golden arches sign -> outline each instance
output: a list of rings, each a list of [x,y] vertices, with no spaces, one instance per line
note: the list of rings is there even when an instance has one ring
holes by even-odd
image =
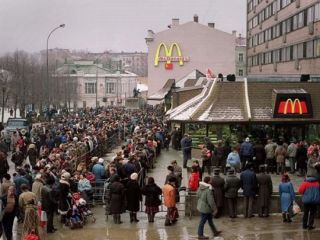
[[[189,58],[187,57],[183,57],[182,54],[180,46],[176,43],[172,43],[168,49],[167,45],[164,43],[160,43],[157,49],[156,54],[154,60],[154,66],[158,66],[159,64],[159,62],[166,62],[166,64],[170,64],[173,62],[179,62],[179,66],[183,66],[185,61],[189,61]],[[160,56],[161,50],[164,49],[165,56],[164,57]],[[178,56],[174,57],[173,54],[175,48]]]
[[[295,107],[297,103],[299,107],[299,114],[303,114],[303,112],[300,100],[296,98],[293,102],[292,99],[288,99],[285,104],[284,110],[284,114],[287,114],[288,106],[290,102],[291,108],[291,113],[294,113],[295,111]]]

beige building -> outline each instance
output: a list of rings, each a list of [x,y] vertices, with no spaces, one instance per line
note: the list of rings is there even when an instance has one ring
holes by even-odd
[[[250,77],[266,79],[274,78],[283,79],[300,79],[301,75],[305,75],[306,79],[310,78],[314,80],[320,78],[320,0],[247,0],[247,35],[248,43],[247,54],[248,74]]]
[[[165,86],[169,79],[173,79],[177,81],[183,78],[196,69],[204,73],[206,73],[209,68],[215,76],[221,73],[224,75],[235,74],[235,34],[226,33],[220,30],[216,29],[214,23],[209,23],[208,26],[199,23],[197,15],[193,21],[182,24],[179,23],[179,19],[172,19],[172,23],[166,30],[156,33],[151,30],[148,31],[148,35],[145,39],[148,46],[148,96],[152,96]]]
[[[74,84],[74,90],[75,94],[70,99],[71,103],[69,104],[74,108],[81,108],[112,105],[119,105],[124,106],[126,99],[133,97],[133,91],[137,86],[138,81],[136,74],[126,71],[114,71],[102,67],[102,64],[96,64],[92,61],[85,61],[76,61],[71,64],[65,64],[56,70],[56,74],[54,75],[58,81],[62,81],[64,82],[72,80]],[[64,92],[64,89],[60,90]]]

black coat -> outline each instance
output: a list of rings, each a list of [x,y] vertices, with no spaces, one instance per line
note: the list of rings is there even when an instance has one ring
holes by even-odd
[[[57,203],[55,199],[54,193],[51,187],[47,185],[46,185],[42,187],[41,192],[41,198],[42,210],[47,212],[48,211],[54,211],[55,208]]]
[[[257,181],[256,174],[251,170],[248,169],[244,171],[240,174],[241,187],[243,190],[243,195],[247,197],[255,197],[257,192]]]
[[[296,155],[297,164],[297,168],[300,169],[306,169],[307,165],[308,158],[307,155],[307,151],[306,147],[302,146],[301,146],[299,147],[298,147]]]
[[[58,209],[60,213],[65,215],[71,207],[71,204],[69,196],[70,190],[70,185],[66,182],[62,180],[60,180],[59,197],[59,204]]]
[[[145,201],[145,206],[150,207],[159,207],[157,206],[161,205],[161,201],[159,197],[162,193],[162,191],[160,187],[155,184],[149,184],[151,185],[146,185],[146,186],[142,188],[141,193],[146,196]]]
[[[240,179],[235,175],[228,175],[226,179],[225,180],[224,191],[225,189],[225,197],[228,198],[237,198],[238,194],[238,190],[239,190],[241,185],[240,183]]]
[[[272,182],[270,175],[263,173],[261,173],[257,175],[258,189],[258,201],[259,207],[265,207],[269,206],[271,197],[273,191],[273,187]]]
[[[224,187],[225,181],[222,177],[218,176],[213,176],[211,182],[211,184],[213,188],[213,193],[215,202],[218,208],[223,206],[224,198]]]
[[[119,182],[114,182],[110,184],[110,214],[120,214],[124,212],[125,212],[126,206],[126,199],[125,188],[123,184]]]
[[[27,153],[28,154],[30,163],[33,168],[36,164],[37,158],[37,153],[36,149],[32,148],[30,148]]]
[[[126,209],[129,211],[135,212],[139,211],[140,207],[140,201],[142,201],[142,196],[140,188],[138,182],[134,180],[129,180],[127,184],[126,185],[126,190],[127,204]]]

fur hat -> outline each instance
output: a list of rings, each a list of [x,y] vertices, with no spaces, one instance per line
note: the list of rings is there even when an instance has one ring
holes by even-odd
[[[133,173],[130,175],[130,179],[133,180],[137,180],[138,178],[138,174],[137,173]]]
[[[103,158],[99,158],[98,162],[100,163],[104,163],[104,159]]]
[[[69,172],[65,172],[61,175],[61,179],[64,180],[69,180],[71,176]]]

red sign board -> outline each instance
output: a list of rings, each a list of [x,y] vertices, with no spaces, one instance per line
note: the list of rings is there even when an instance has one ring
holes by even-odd
[[[305,94],[294,94],[290,95],[286,94],[277,94],[274,111],[274,117],[281,118],[311,118],[313,115],[312,109],[311,98],[309,94],[307,93],[303,93]]]

